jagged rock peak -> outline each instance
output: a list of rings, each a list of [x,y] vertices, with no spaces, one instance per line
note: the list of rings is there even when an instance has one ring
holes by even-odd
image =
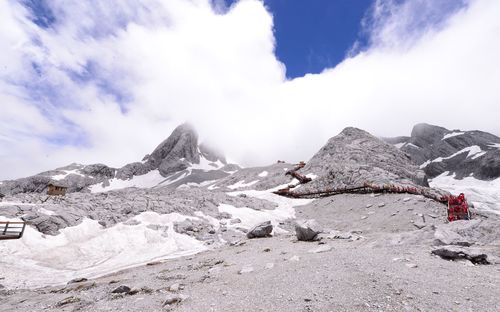
[[[411,137],[414,138],[414,144],[418,146],[423,146],[442,139],[445,133],[450,131],[445,128],[425,123],[419,123],[412,128]]]
[[[156,168],[168,162],[177,161],[183,159],[192,163],[199,163],[198,142],[198,136],[195,130],[190,124],[185,123],[175,128],[171,135],[154,150],[146,160],[151,166]]]

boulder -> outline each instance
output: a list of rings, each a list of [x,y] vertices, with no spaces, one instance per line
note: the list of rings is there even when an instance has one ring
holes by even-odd
[[[298,240],[301,241],[313,241],[318,239],[318,233],[319,235],[322,231],[316,221],[311,219],[312,220],[298,221],[296,222],[295,227],[296,235]]]
[[[273,229],[273,224],[272,226],[271,221],[267,221],[258,225],[253,228],[247,233],[247,237],[251,239],[254,238],[258,238],[267,237],[271,236],[271,233]]]
[[[487,255],[476,250],[469,250],[462,248],[448,246],[442,248],[436,249],[432,251],[432,254],[436,255],[446,260],[468,260],[475,264],[491,264],[487,259]]]
[[[131,290],[131,288],[125,285],[122,285],[118,287],[113,290],[112,293],[129,293]]]

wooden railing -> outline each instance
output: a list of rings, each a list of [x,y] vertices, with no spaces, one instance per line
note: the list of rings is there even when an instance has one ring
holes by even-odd
[[[23,236],[26,224],[25,222],[9,221],[0,221],[0,240],[15,239],[19,239]]]

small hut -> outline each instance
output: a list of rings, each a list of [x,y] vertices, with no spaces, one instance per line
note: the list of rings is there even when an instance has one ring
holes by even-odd
[[[64,196],[66,193],[67,187],[62,185],[57,185],[53,183],[49,183],[48,185],[48,189],[47,194],[50,195],[60,195]]]

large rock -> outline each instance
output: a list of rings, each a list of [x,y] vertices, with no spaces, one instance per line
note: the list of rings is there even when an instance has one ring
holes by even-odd
[[[319,176],[311,182],[303,185],[295,192],[299,194],[335,189],[363,187],[367,183],[379,187],[390,185],[424,188],[429,187],[425,173],[412,162],[406,154],[389,144],[360,129],[350,127],[344,129],[340,134],[330,139],[309,161],[305,167],[299,170],[301,174],[314,174]],[[426,192],[431,190],[425,188]]]
[[[268,237],[270,236],[273,229],[273,224],[272,226],[271,221],[267,221],[258,225],[253,228],[247,233],[247,237],[251,239],[253,238],[257,238]]]
[[[452,261],[461,260],[468,260],[475,264],[489,264],[491,263],[487,260],[488,256],[480,251],[476,250],[471,250],[463,248],[456,247],[452,247],[448,246],[448,247],[439,248],[432,251],[432,254],[436,255],[446,260],[454,260]]]
[[[297,238],[300,241],[313,241],[318,239],[318,236],[322,231],[318,223],[314,220],[306,220],[302,221],[297,221],[295,225],[295,229]]]

